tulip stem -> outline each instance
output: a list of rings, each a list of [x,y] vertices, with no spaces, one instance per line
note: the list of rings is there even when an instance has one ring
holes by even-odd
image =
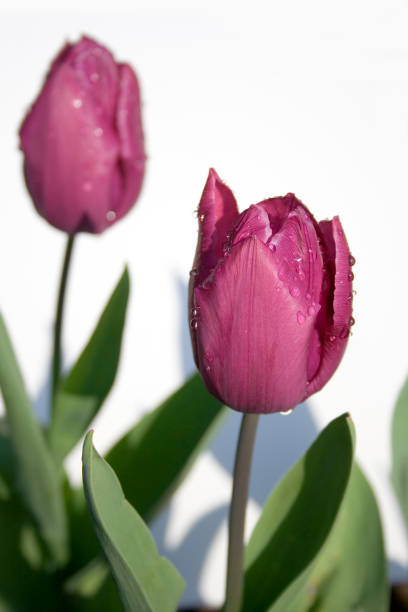
[[[229,519],[229,533],[228,550],[225,612],[237,612],[241,609],[243,590],[243,560],[245,519],[252,457],[259,414],[243,414],[236,452],[234,469],[232,494]]]
[[[57,389],[60,380],[61,366],[61,337],[63,320],[64,308],[66,289],[72,253],[74,241],[74,235],[69,235],[67,240],[63,264],[60,281],[58,297],[54,330],[53,362],[52,367],[52,402],[54,402]]]

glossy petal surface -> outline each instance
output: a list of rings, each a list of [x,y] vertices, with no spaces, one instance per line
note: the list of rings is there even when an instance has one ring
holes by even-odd
[[[217,269],[212,282],[208,288],[197,288],[194,292],[195,305],[198,311],[196,334],[198,343],[199,369],[209,389],[229,406],[244,412],[271,412],[288,410],[301,401],[306,393],[309,338],[313,330],[314,317],[299,317],[299,304],[282,285],[278,275],[278,261],[273,253],[254,236],[239,244]]]

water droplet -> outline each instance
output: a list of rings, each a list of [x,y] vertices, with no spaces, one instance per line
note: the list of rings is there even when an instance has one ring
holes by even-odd
[[[350,271],[348,275],[348,280],[352,281],[354,279],[354,275],[353,272]]]
[[[290,415],[293,411],[293,409],[290,409],[286,411],[281,411],[280,414],[284,416],[286,416]]]
[[[300,291],[299,287],[295,286],[289,290],[290,295],[293,297],[298,297],[300,295]]]
[[[352,291],[353,296],[354,296],[358,293],[357,292],[354,288]]]
[[[351,317],[349,321],[349,323],[350,327],[354,325],[355,324],[355,320],[354,317]]]
[[[268,245],[271,251],[274,252],[276,251],[276,245],[271,243]]]
[[[103,129],[100,127],[98,127],[94,129],[94,132],[93,132],[96,137],[101,137],[103,134]]]
[[[347,296],[347,300],[350,301],[352,300],[353,296],[353,294],[351,293]]]
[[[307,312],[310,317],[316,313],[316,308],[314,304],[311,304],[308,308]]]
[[[212,362],[213,364],[214,358],[213,354],[209,351],[208,350],[205,354],[205,356],[206,360],[211,364]]]
[[[196,319],[192,319],[190,322],[190,325],[192,329],[197,329],[198,325],[198,323]]]
[[[209,365],[206,366],[206,370],[208,373],[211,369],[211,366]]]
[[[192,313],[193,317],[196,317],[198,314],[198,310],[197,308],[193,308]]]
[[[202,213],[199,217],[200,222],[203,222],[205,219],[205,215],[203,214]]]
[[[302,257],[298,257],[296,258],[295,259],[296,262],[301,262],[302,261]]]
[[[330,342],[334,342],[336,340],[336,336],[335,335],[331,335],[330,337],[329,335],[329,340]]]
[[[299,280],[303,281],[305,278],[305,273],[304,275],[303,271],[300,270],[298,274]]]
[[[344,327],[341,331],[339,335],[340,338],[342,339],[346,339],[349,335],[350,331],[348,327]]]
[[[90,192],[92,189],[92,183],[90,181],[86,181],[83,185],[83,191],[88,192]]]
[[[190,272],[190,276],[194,276],[193,277],[198,275],[198,272],[196,268],[193,268]]]
[[[312,297],[310,293],[306,293],[305,297],[307,301],[310,301]]]
[[[116,212],[112,210],[108,210],[110,211],[107,211],[106,216],[107,221],[111,222],[115,220],[116,216]]]
[[[356,261],[356,260],[353,255],[350,254],[349,257],[349,265],[351,266],[355,265]]]
[[[281,291],[281,286],[277,285],[279,286],[276,286],[276,291],[279,292]]]
[[[80,98],[76,98],[72,100],[72,104],[75,109],[77,109],[81,108],[83,103],[81,99]]]
[[[300,311],[298,311],[297,314],[297,320],[300,325],[304,323],[306,319],[305,315]]]
[[[283,281],[286,277],[285,273],[281,270],[278,273],[278,278]]]
[[[89,78],[90,78],[90,81],[94,83],[98,81],[100,77],[98,73],[96,72],[95,72],[91,74]]]

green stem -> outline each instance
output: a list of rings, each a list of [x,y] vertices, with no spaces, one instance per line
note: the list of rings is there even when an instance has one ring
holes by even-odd
[[[259,414],[243,414],[236,453],[233,480],[233,486],[229,520],[229,533],[225,612],[239,612],[241,608],[243,591],[243,561],[245,520],[252,456],[257,426],[259,418]]]
[[[71,259],[74,241],[74,236],[69,235],[67,240],[65,253],[61,275],[57,304],[54,331],[53,359],[52,370],[52,400],[53,402],[60,379],[61,365],[61,337],[66,289]]]

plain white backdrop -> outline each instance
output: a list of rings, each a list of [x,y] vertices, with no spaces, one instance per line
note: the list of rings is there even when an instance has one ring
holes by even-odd
[[[88,0],[34,3],[3,0],[0,6],[1,76],[0,145],[0,302],[31,394],[42,418],[46,418],[47,383],[54,307],[65,236],[37,216],[23,184],[17,130],[27,108],[37,94],[49,62],[66,40],[76,41],[83,32],[111,48],[117,59],[131,63],[138,73],[142,91],[148,164],[142,195],[132,213],[100,237],[80,235],[75,248],[64,333],[65,363],[68,367],[80,351],[124,265],[129,264],[132,287],[121,365],[116,385],[94,425],[96,447],[102,453],[143,414],[172,392],[193,370],[186,317],[186,285],[195,247],[197,222],[194,215],[209,167],[213,166],[233,190],[242,209],[267,197],[293,192],[321,219],[339,214],[356,260],[354,314],[356,321],[345,358],[328,386],[289,416],[271,415],[261,418],[254,468],[248,522],[249,531],[275,482],[303,452],[326,423],[344,411],[350,411],[357,429],[357,455],[375,490],[383,517],[387,551],[394,580],[408,576],[408,539],[390,483],[390,429],[393,406],[408,369],[408,301],[407,278],[408,244],[408,3],[401,0],[347,0],[343,2],[290,0],[244,3],[228,1],[149,0],[104,2]],[[175,563],[189,583],[183,602],[220,603],[223,597],[227,506],[238,417],[232,414],[210,449],[202,455],[167,511],[153,525],[159,549]],[[66,463],[75,482],[80,481],[80,446]]]

